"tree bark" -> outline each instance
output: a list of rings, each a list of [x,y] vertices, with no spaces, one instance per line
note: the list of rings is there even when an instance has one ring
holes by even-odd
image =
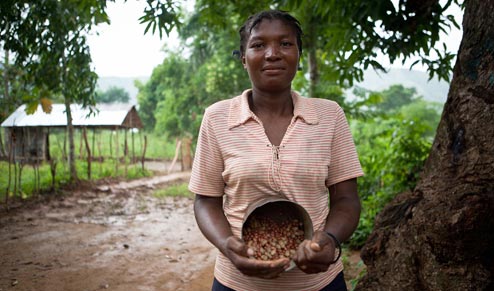
[[[309,86],[309,97],[316,97],[316,89],[318,85],[319,81],[319,72],[317,54],[317,39],[318,35],[316,31],[317,21],[314,17],[309,17],[309,24],[308,29],[305,40],[308,53],[308,63],[309,81],[310,79]]]
[[[367,273],[359,282],[356,290],[494,290],[494,129],[494,32],[494,1],[471,0],[465,2],[463,29],[464,33],[454,70],[451,85],[433,146],[420,180],[413,192],[399,194],[377,217],[374,229],[360,255],[367,267]]]
[[[72,121],[72,117],[70,105],[70,101],[68,97],[65,97],[65,105],[67,120],[67,127],[69,147],[68,160],[70,175],[70,182],[74,182],[78,181],[77,174],[75,163],[75,152],[74,133],[74,129]]]
[[[10,102],[9,85],[9,78],[8,74],[9,66],[9,50],[4,48],[5,52],[4,62],[3,66],[4,72],[4,77],[3,75],[4,81],[4,97],[3,97],[5,101]],[[2,130],[0,130],[0,157],[7,157],[7,155],[3,141],[2,134]],[[6,110],[3,107],[2,110]],[[9,24],[7,24],[8,28]]]

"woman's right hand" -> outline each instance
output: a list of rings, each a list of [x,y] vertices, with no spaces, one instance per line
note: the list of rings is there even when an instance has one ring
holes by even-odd
[[[234,236],[230,236],[225,240],[224,253],[236,267],[239,271],[245,275],[268,279],[276,278],[288,268],[290,263],[290,260],[286,258],[276,260],[266,261],[250,258],[249,256],[253,251],[247,247],[243,240]]]

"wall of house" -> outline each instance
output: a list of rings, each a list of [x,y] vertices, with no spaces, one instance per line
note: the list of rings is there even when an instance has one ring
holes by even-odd
[[[5,128],[5,146],[8,157],[12,156],[17,161],[22,161],[28,163],[33,163],[49,159],[48,146],[48,132],[46,128],[38,127],[11,127],[9,128]]]

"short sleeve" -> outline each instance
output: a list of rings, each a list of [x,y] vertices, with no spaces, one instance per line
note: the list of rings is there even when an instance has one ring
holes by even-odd
[[[206,109],[200,128],[192,169],[191,178],[189,184],[189,190],[194,193],[209,196],[222,196],[224,193],[224,181],[222,175],[224,164],[219,145],[215,135],[215,117],[210,113],[212,112]]]
[[[331,146],[329,170],[328,180],[325,182],[328,187],[337,183],[350,179],[358,177],[363,175],[363,173],[356,149],[354,141],[349,127],[348,122],[342,109],[338,106],[336,111],[334,132]]]

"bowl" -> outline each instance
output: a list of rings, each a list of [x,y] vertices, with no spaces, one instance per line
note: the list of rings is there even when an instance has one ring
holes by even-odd
[[[291,258],[299,244],[305,239],[311,239],[313,234],[313,225],[309,215],[305,209],[300,205],[284,198],[276,197],[268,197],[255,201],[249,205],[243,220],[241,237],[254,252],[252,258],[263,260],[273,260],[284,257]],[[290,265],[287,271],[295,267],[293,260],[290,260]]]

